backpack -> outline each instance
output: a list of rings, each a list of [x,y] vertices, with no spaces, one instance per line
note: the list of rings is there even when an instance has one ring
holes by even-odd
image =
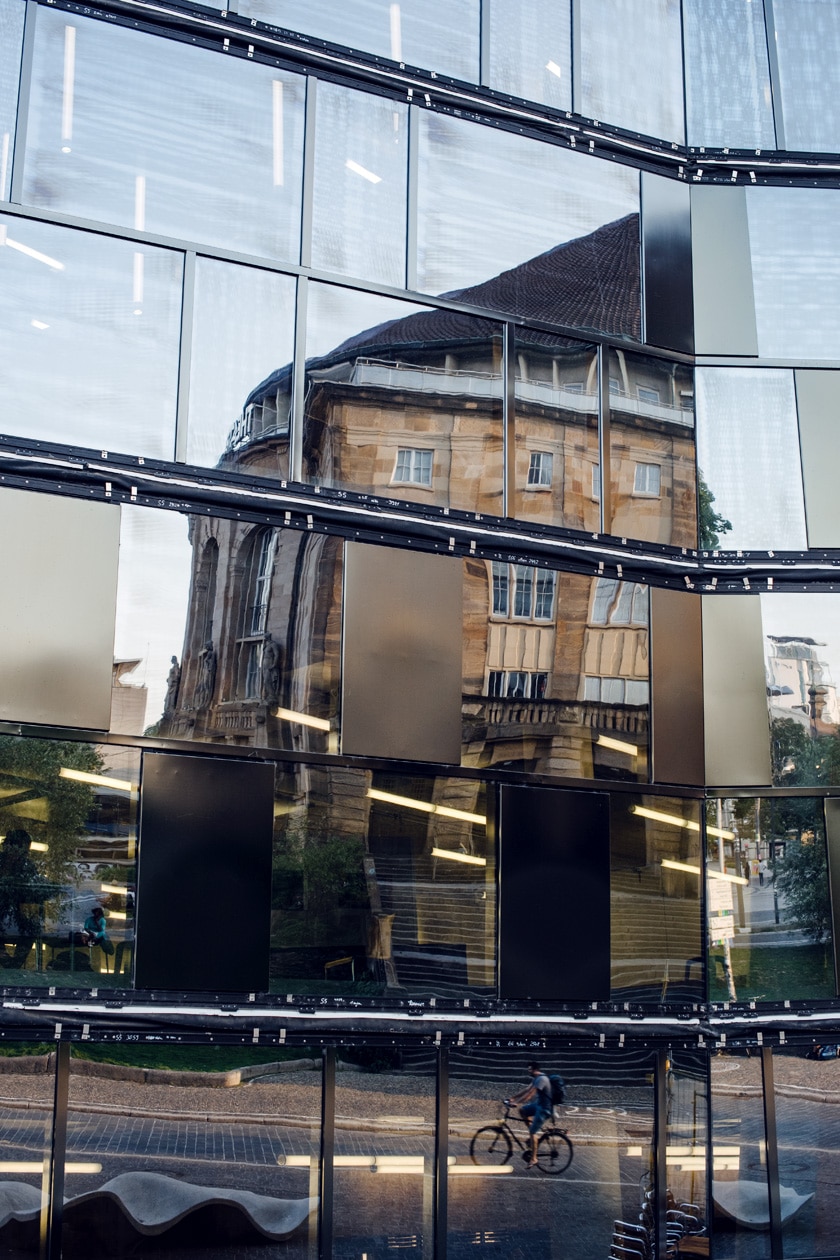
[[[548,1077],[551,1087],[551,1099],[553,1105],[562,1104],[565,1100],[565,1083],[563,1078],[557,1074],[553,1074]]]

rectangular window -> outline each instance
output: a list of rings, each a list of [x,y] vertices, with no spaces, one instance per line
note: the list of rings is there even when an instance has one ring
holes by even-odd
[[[637,394],[640,401],[655,404],[660,403],[660,394],[658,389],[640,385],[637,388]]]
[[[601,475],[599,463],[592,465],[592,479],[591,496],[594,500],[599,501],[601,496]]]
[[[553,453],[535,451],[530,454],[530,459],[527,484],[530,487],[548,487],[552,485],[553,462]]]
[[[394,482],[415,484],[425,486],[432,486],[432,462],[433,454],[432,450],[409,448],[399,448],[397,455],[393,477]]]
[[[660,493],[661,470],[659,465],[638,463],[635,465],[634,488],[634,494],[648,495],[658,497]]]
[[[487,692],[490,697],[498,697],[504,695],[504,688],[505,672],[498,670],[489,671]]]
[[[537,570],[535,577],[535,602],[534,615],[536,620],[549,620],[553,619],[555,583],[556,575],[553,570]]]
[[[533,570],[525,566],[515,565],[513,569],[514,573],[514,617],[530,619],[532,615],[533,601]]]
[[[548,688],[548,672],[490,670],[488,674],[487,696],[520,699],[545,699]]]
[[[509,590],[510,586],[508,565],[498,562],[493,562],[492,568],[493,590],[493,615],[505,617],[509,616]]]

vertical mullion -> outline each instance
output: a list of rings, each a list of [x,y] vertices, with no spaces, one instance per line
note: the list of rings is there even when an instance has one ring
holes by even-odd
[[[581,0],[571,0],[570,16],[571,28],[571,82],[572,92],[571,107],[572,111],[579,114],[583,113],[582,104],[582,50],[581,27]]]
[[[599,400],[598,404],[599,426],[600,505],[601,512],[600,527],[601,533],[610,533],[612,520],[610,451],[610,405],[609,382],[609,348],[603,344],[598,346],[598,386]]]
[[[773,0],[763,0],[763,6],[771,91],[771,95],[777,150],[786,149],[783,103],[780,78]]]
[[[667,1224],[667,1178],[666,1163],[667,1141],[667,1084],[668,1054],[666,1050],[660,1048],[656,1053],[654,1080],[654,1188],[655,1254],[660,1257],[666,1256]]]
[[[336,1054],[334,1046],[323,1049],[322,1074],[321,1137],[320,1158],[320,1205],[319,1260],[331,1260],[333,1237],[334,1168],[335,1126],[335,1092]]]
[[[683,117],[683,143],[688,145],[688,112],[686,67],[687,61],[685,13],[685,0],[680,0],[679,12],[680,16],[681,34],[680,44],[682,57],[682,95]]]
[[[762,1047],[761,1056],[767,1178],[768,1184],[770,1223],[770,1252],[772,1260],[781,1260],[783,1253],[782,1230],[775,1095],[773,1055],[772,1048]]]
[[[515,442],[515,327],[507,322],[503,327],[502,364],[503,406],[503,493],[502,516],[513,516],[515,509],[516,471]]]
[[[58,1042],[56,1046],[56,1069],[54,1091],[54,1113],[51,1143],[46,1166],[46,1205],[42,1210],[40,1227],[41,1241],[41,1256],[48,1260],[59,1260],[61,1252],[61,1243],[65,1180],[65,1167],[69,1090],[70,1042]]]
[[[441,1045],[438,1050],[437,1067],[434,1172],[435,1187],[434,1202],[434,1260],[446,1260],[448,1201],[449,1109],[449,1047]]]
[[[491,43],[490,39],[491,7],[493,0],[480,0],[480,44],[479,83],[484,86],[490,86],[490,51]]]
[[[189,406],[195,299],[196,256],[195,251],[186,251],[183,262],[182,299],[179,356],[179,367],[176,409],[176,426],[174,458],[178,462],[186,462],[187,458],[189,430]]]
[[[12,168],[10,186],[10,202],[23,202],[24,161],[27,137],[37,14],[38,4],[35,0],[27,0],[25,14],[15,130],[15,140],[12,157]]]
[[[416,105],[408,105],[408,153],[407,176],[406,229],[405,281],[407,290],[416,290],[418,286],[417,251],[418,245],[418,187],[420,112]]]
[[[302,462],[305,396],[307,310],[308,306],[308,279],[300,276],[297,283],[294,344],[293,379],[293,388],[290,423],[291,434],[289,479],[294,482],[303,480]]]
[[[305,115],[301,220],[300,261],[302,267],[308,268],[312,266],[312,241],[314,190],[314,169],[317,97],[317,80],[314,75],[308,75],[307,79]]]

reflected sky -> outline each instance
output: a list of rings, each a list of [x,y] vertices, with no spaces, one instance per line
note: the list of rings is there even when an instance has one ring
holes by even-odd
[[[813,594],[801,592],[797,593],[765,593],[760,596],[763,632],[766,636],[783,637],[808,637],[817,641],[815,651],[819,660],[828,666],[834,687],[840,684],[840,595],[827,593]]]
[[[14,141],[20,57],[25,6],[22,0],[0,0],[0,198],[7,199],[11,176],[11,163]]]

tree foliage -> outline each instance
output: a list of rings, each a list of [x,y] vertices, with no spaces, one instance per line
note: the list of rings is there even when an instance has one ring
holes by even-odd
[[[705,480],[702,473],[698,469],[698,506],[699,546],[701,550],[717,550],[720,546],[720,535],[731,531],[733,527],[731,522],[715,511],[713,507],[715,497]]]
[[[19,827],[27,830],[33,839],[48,846],[46,850],[33,853],[33,858],[44,875],[57,882],[66,879],[81,834],[95,802],[95,791],[90,785],[62,777],[60,773],[62,767],[100,774],[104,765],[97,749],[89,743],[32,739],[13,736],[0,736],[0,785],[4,791],[0,799],[0,834]]]

